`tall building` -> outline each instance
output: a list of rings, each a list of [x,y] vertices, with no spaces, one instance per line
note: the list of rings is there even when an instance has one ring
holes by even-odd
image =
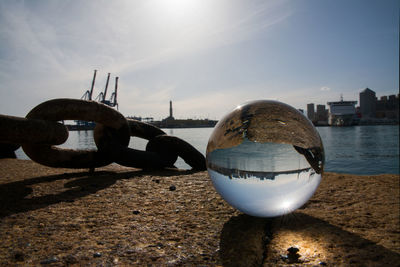
[[[360,96],[360,109],[361,115],[363,118],[368,117],[374,118],[376,115],[376,105],[377,101],[376,94],[373,90],[367,88],[360,92],[359,98]]]
[[[309,120],[314,121],[315,119],[315,112],[314,103],[309,103],[311,104],[307,104],[307,116]]]
[[[387,96],[381,96],[379,100],[376,101],[376,117],[378,118],[399,119],[399,95],[391,95]]]
[[[317,105],[316,112],[316,120],[319,122],[323,122],[328,121],[328,112],[325,106],[326,105]]]
[[[172,101],[170,101],[170,106],[169,113],[170,113],[169,117],[172,118],[173,118],[173,112],[172,105]]]

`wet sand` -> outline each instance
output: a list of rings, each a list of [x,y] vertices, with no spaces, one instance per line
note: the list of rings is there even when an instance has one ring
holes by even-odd
[[[214,190],[206,172],[177,171],[173,170],[152,172],[112,165],[97,170],[93,175],[84,170],[56,169],[42,166],[28,160],[0,159],[0,265],[27,266],[44,264],[52,266],[108,265],[131,266],[153,265],[158,266],[202,265],[207,266],[298,266],[307,265],[348,266],[400,266],[399,175],[363,176],[325,173],[321,184],[313,198],[302,208],[288,215],[272,219],[261,219],[244,215],[227,205]],[[299,251],[293,255],[286,250],[295,246]]]

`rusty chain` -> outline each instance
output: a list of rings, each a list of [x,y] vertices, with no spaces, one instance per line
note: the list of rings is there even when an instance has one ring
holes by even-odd
[[[122,114],[108,106],[94,101],[71,99],[54,99],[42,103],[34,108],[23,118],[4,115],[0,115],[0,157],[6,157],[21,146],[27,156],[34,161],[46,166],[65,168],[95,168],[105,166],[114,162],[124,166],[145,169],[157,169],[169,167],[174,167],[174,164],[179,156],[195,170],[206,170],[205,157],[190,144],[180,138],[168,135],[160,129],[150,124],[130,119],[126,119]],[[97,150],[77,150],[60,148],[55,146],[64,143],[67,139],[69,134],[66,126],[59,122],[65,120],[71,120],[92,121],[96,123],[93,135]],[[145,151],[133,149],[128,147],[131,135],[149,140]]]

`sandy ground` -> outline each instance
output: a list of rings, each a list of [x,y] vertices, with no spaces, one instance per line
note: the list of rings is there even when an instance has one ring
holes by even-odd
[[[325,173],[321,184],[313,198],[302,208],[288,215],[271,219],[254,218],[238,212],[225,203],[215,191],[206,172],[173,171],[149,172],[112,165],[97,170],[93,175],[84,170],[55,169],[42,166],[30,161],[11,159],[0,159],[0,266],[30,266],[34,265],[65,266],[100,266],[177,266],[316,266],[400,266],[399,175],[360,176]],[[292,247],[292,254],[286,250]]]

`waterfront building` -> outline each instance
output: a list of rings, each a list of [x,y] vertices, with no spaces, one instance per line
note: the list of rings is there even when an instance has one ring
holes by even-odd
[[[388,96],[382,96],[376,103],[376,118],[380,118],[379,119],[383,118],[399,120],[399,95],[390,95]]]
[[[366,88],[359,94],[360,102],[360,111],[362,118],[366,118],[367,117],[371,118],[375,118],[376,114],[376,101],[377,103],[376,93],[372,90],[368,88]]]
[[[325,106],[326,105],[317,105],[316,112],[316,120],[318,123],[319,124],[323,124],[328,121],[328,111]]]
[[[155,126],[161,128],[194,128],[209,127],[213,127],[215,126],[217,122],[216,120],[202,119],[175,119],[173,116],[173,112],[172,101],[170,101],[169,104],[169,116],[164,119],[160,121],[151,121],[150,123]]]
[[[381,96],[379,100],[376,96],[376,93],[372,90],[367,88],[360,93],[360,110],[361,116],[363,123],[367,122],[372,123],[370,122],[376,123],[383,119],[388,120],[392,120],[398,123],[399,119],[399,94],[397,95]]]
[[[315,110],[314,103],[311,103],[307,104],[307,116],[309,120],[314,121],[315,119]]]

